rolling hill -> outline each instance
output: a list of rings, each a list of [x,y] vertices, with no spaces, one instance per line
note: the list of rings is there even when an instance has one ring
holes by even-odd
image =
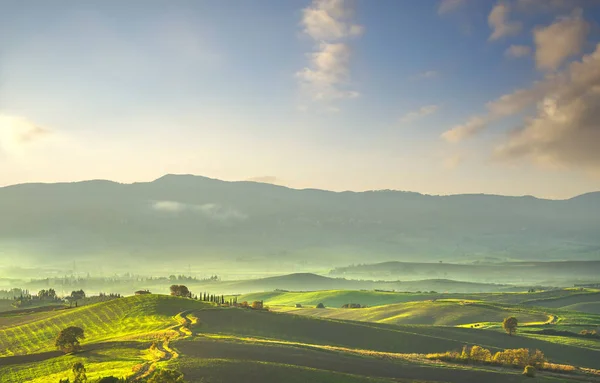
[[[323,309],[311,308],[273,307],[273,311],[323,318],[337,319],[392,324],[417,324],[450,326],[483,322],[492,322],[501,323],[503,319],[509,316],[518,316],[520,323],[536,322],[542,323],[548,320],[548,315],[536,312],[529,312],[522,310],[508,307],[504,307],[476,302],[469,302],[449,300],[439,300],[437,301],[420,301],[364,308],[356,309],[328,308]]]
[[[600,256],[600,239],[596,233],[600,223],[600,194],[594,193],[568,200],[544,200],[531,197],[510,197],[487,195],[434,196],[395,191],[345,192],[339,193],[320,190],[296,190],[274,185],[251,182],[228,182],[191,175],[167,175],[151,182],[124,184],[101,180],[70,183],[44,184],[24,184],[0,188],[0,243],[5,254],[19,261],[19,265],[41,266],[70,264],[76,259],[79,269],[110,272],[116,265],[140,272],[145,269],[162,270],[175,259],[184,265],[192,264],[195,270],[205,270],[217,264],[249,270],[294,270],[390,260],[474,260],[481,259],[556,260],[569,259],[598,260]]]
[[[480,365],[476,366],[428,361],[417,356],[427,353],[461,349],[464,344],[479,344],[493,351],[517,347],[540,348],[552,361],[590,367],[596,364],[600,351],[588,347],[556,343],[552,340],[516,336],[510,337],[500,332],[476,329],[421,325],[396,325],[313,318],[265,311],[217,306],[189,299],[157,295],[143,295],[111,300],[78,308],[44,312],[45,316],[33,316],[22,323],[5,323],[0,332],[0,377],[12,382],[53,383],[72,375],[71,366],[76,362],[85,363],[88,381],[96,381],[100,376],[140,377],[156,368],[175,368],[181,370],[189,382],[202,381],[218,382],[239,381],[270,383],[285,381],[295,382],[310,381],[329,383],[337,382],[372,383],[447,382],[482,381],[496,383],[528,381],[517,368]],[[66,354],[53,350],[53,337],[59,329],[70,325],[82,326],[86,332],[82,353]],[[543,372],[535,380],[541,382],[564,381],[569,382],[587,378],[582,375],[564,376]]]

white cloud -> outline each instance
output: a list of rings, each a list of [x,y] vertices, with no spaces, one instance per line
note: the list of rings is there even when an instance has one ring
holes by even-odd
[[[157,201],[152,204],[152,208],[155,210],[168,213],[177,213],[186,211],[191,212],[195,212],[210,219],[223,222],[228,221],[239,221],[247,219],[247,215],[244,214],[235,209],[214,203],[199,205],[187,204],[175,201]]]
[[[488,23],[492,29],[492,33],[489,38],[489,40],[496,40],[506,36],[512,36],[518,34],[522,28],[522,23],[514,21],[512,23],[509,19],[511,8],[510,4],[506,2],[498,2],[493,8],[488,17]]]
[[[440,108],[436,105],[428,105],[420,108],[416,110],[409,112],[400,118],[400,122],[405,123],[411,122],[422,117],[427,116],[436,112]]]
[[[487,122],[485,118],[477,116],[470,118],[466,123],[462,125],[458,125],[447,131],[443,133],[441,137],[447,141],[453,143],[459,142],[465,138],[473,136],[486,127]]]
[[[303,10],[302,24],[304,27],[304,32],[315,40],[332,41],[341,39],[347,37],[360,35],[363,31],[363,27],[351,22],[353,12],[351,8],[346,7],[344,0],[315,0],[310,7]]]
[[[328,43],[322,42],[318,51],[310,54],[310,66],[305,68],[295,75],[300,79],[303,89],[310,93],[313,99],[318,100],[327,100],[343,98],[352,98],[358,96],[357,92],[351,91],[347,91],[340,89],[340,85],[346,83],[349,78],[349,71],[350,51],[347,45],[342,43]]]
[[[309,59],[309,65],[296,73],[302,91],[313,100],[326,101],[355,98],[359,96],[358,91],[347,89],[350,79],[350,49],[348,45],[340,40],[362,34],[364,29],[360,26],[352,23],[350,19],[354,13],[351,8],[347,7],[343,0],[314,0],[310,7],[303,10],[302,24],[304,28],[304,33],[309,36],[318,43],[316,50],[308,55]]]
[[[581,17],[581,10],[575,10],[570,17],[563,17],[547,27],[534,29],[534,39],[536,46],[536,53],[535,53],[537,68],[547,70],[556,70],[568,58],[577,55],[581,53],[589,30],[589,24]]]
[[[544,81],[547,85],[545,94],[540,94],[536,101],[537,111],[535,116],[527,119],[522,127],[509,135],[506,141],[495,149],[495,158],[512,161],[527,158],[537,163],[548,165],[566,167],[575,167],[591,171],[600,170],[600,43],[594,53],[586,56],[579,62],[571,63],[565,71],[555,75],[548,75]]]
[[[4,151],[11,153],[17,152],[27,146],[48,136],[52,133],[49,129],[42,127],[23,117],[14,116],[10,115],[0,114],[0,148]]]
[[[438,7],[438,14],[441,15],[455,11],[466,4],[466,0],[441,0]]]
[[[505,51],[505,55],[510,57],[519,58],[523,57],[528,56],[530,55],[532,50],[531,47],[523,45],[512,45]]]
[[[572,62],[563,71],[550,73],[527,89],[521,89],[501,97],[487,104],[488,115],[473,117],[464,125],[453,128],[442,135],[447,141],[456,142],[475,134],[485,128],[486,124],[506,116],[512,116],[532,106],[537,106],[535,114],[525,118],[522,126],[508,135],[505,140],[494,149],[494,158],[504,161],[515,161],[527,159],[539,164],[566,167],[572,167],[592,172],[600,170],[600,43],[594,52],[585,56],[579,61]]]
[[[596,6],[600,5],[600,0],[517,0],[516,7],[519,11],[524,12],[536,13],[543,12],[560,12],[569,11],[579,7],[588,6]]]

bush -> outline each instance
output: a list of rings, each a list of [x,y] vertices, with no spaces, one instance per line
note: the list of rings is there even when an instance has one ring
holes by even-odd
[[[524,375],[528,377],[535,377],[536,375],[536,370],[534,366],[528,365],[524,368],[523,375]]]
[[[323,303],[318,303],[316,307],[317,308],[321,309],[326,307],[324,305]]]

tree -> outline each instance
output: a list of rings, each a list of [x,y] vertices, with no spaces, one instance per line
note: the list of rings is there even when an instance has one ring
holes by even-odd
[[[84,297],[86,296],[84,291],[83,290],[79,290],[77,291],[72,291],[71,296],[72,299],[76,301],[82,299],[86,298]]]
[[[86,370],[84,365],[80,362],[76,362],[72,367],[72,371],[74,375],[74,379],[73,383],[82,383],[87,381]]]
[[[251,306],[252,309],[263,309],[263,301],[254,301]]]
[[[518,324],[518,322],[517,318],[510,316],[512,317],[509,317],[505,318],[502,324],[504,330],[511,336],[516,332]]]
[[[191,293],[187,287],[188,286],[182,285],[171,285],[170,288],[170,293],[172,296],[191,297]]]
[[[324,304],[322,303],[320,303],[315,307],[320,309],[325,308]]]
[[[177,371],[173,370],[164,369],[160,369],[152,375],[152,378],[148,379],[147,383],[184,383],[183,374]]]
[[[60,350],[66,353],[75,352],[81,349],[80,340],[85,338],[84,334],[84,330],[79,327],[74,326],[70,326],[60,331],[59,335],[57,337],[55,342],[55,346]]]

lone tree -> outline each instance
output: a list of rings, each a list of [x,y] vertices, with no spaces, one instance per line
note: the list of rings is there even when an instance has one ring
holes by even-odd
[[[182,285],[173,285],[171,286],[170,287],[170,293],[172,296],[191,297],[191,293],[187,287],[188,286]]]
[[[82,383],[87,381],[86,370],[84,365],[80,362],[76,362],[72,367],[72,371],[74,375],[74,379],[73,383]]]
[[[317,308],[321,309],[326,307],[324,305],[323,303],[318,303],[316,307]]]
[[[518,324],[518,319],[512,316],[510,317],[505,318],[502,324],[504,330],[511,336],[516,332]]]
[[[83,329],[79,327],[74,326],[70,326],[60,331],[59,335],[57,337],[55,342],[55,346],[60,350],[66,353],[69,353],[79,351],[81,348],[80,344],[80,340],[85,338]]]

